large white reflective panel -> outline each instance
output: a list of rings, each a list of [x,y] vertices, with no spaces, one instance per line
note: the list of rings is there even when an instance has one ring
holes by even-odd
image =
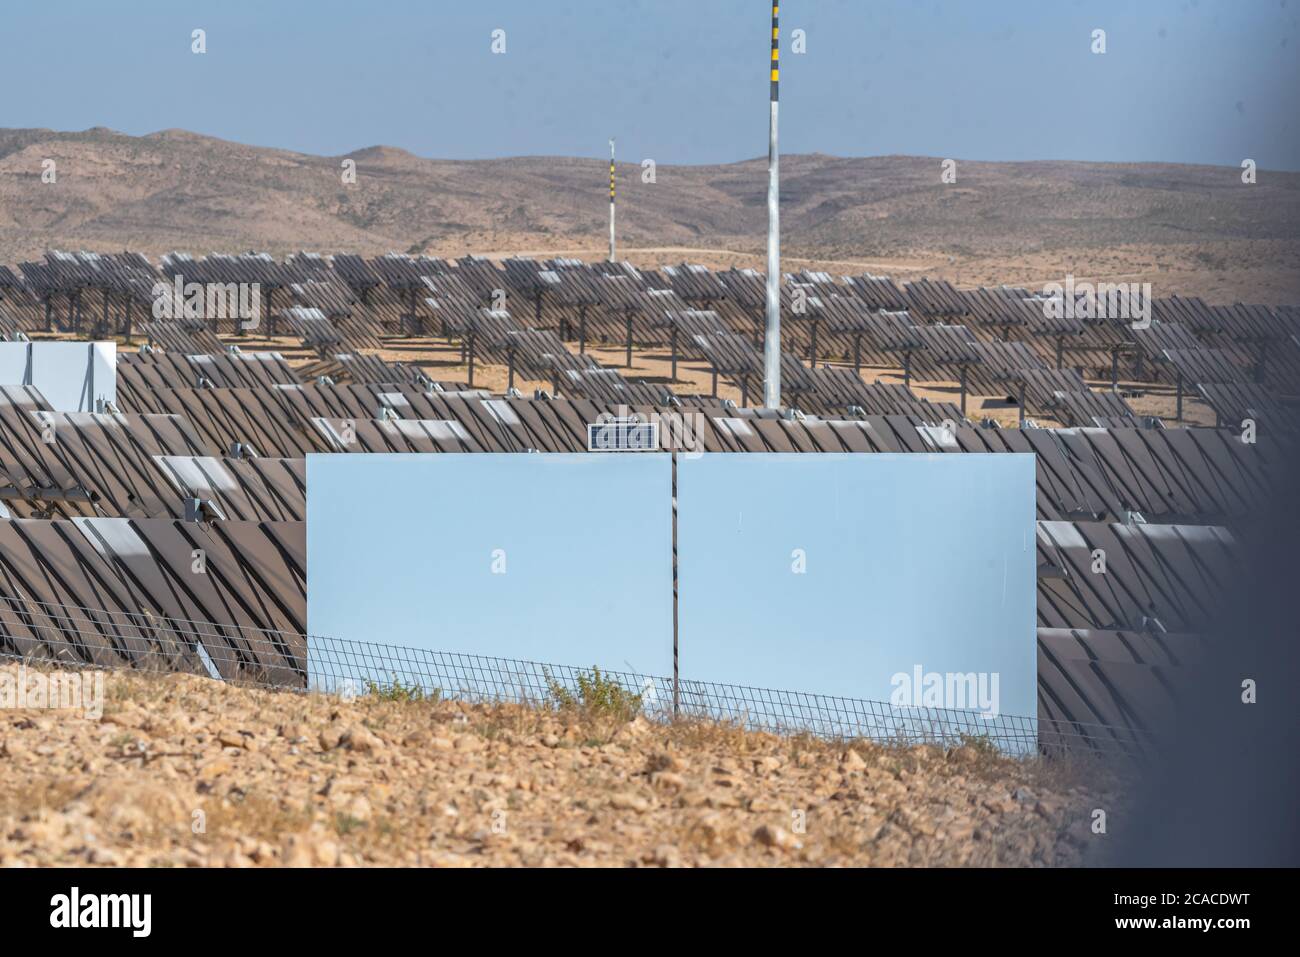
[[[672,674],[672,616],[671,459],[662,453],[539,454],[309,454],[307,461],[308,624],[310,635],[440,651],[457,652],[659,676]],[[330,685],[330,680],[309,640],[309,676],[315,686]],[[385,666],[376,661],[374,670],[383,679]]]
[[[33,385],[39,390],[55,412],[104,412],[106,402],[115,402],[116,345],[112,342],[89,342],[55,341],[37,342],[0,342],[0,385]]]
[[[680,677],[929,707],[950,708],[991,717],[1036,715],[1035,462],[1028,454],[707,454],[678,461],[679,520]]]

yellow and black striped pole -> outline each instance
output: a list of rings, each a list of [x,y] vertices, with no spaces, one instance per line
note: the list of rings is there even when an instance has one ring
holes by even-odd
[[[612,137],[609,141],[610,148],[609,189],[610,214],[609,229],[609,262],[616,262],[615,226],[615,142]]]
[[[769,408],[779,408],[781,404],[780,359],[780,304],[779,293],[780,271],[779,234],[779,162],[778,137],[779,61],[778,0],[772,0],[770,82],[770,114],[768,203],[769,225],[767,242],[766,323],[764,351],[764,405]]]

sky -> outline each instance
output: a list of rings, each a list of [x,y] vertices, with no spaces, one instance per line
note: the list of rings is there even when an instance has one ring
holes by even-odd
[[[308,633],[326,638],[381,642],[408,648],[465,653],[656,676],[672,673],[672,588],[671,459],[667,453],[315,454],[307,456]],[[313,680],[329,675],[328,657],[314,659],[309,638],[309,675]],[[356,489],[376,489],[373,507],[357,508]]]
[[[980,702],[989,713],[1032,717],[1036,712],[1035,465],[1029,454],[763,454],[678,456],[679,663],[682,678],[889,701],[901,673],[998,675],[997,699]],[[672,464],[666,453],[547,454],[507,453],[487,455],[424,454],[308,455],[308,631],[316,637],[387,642],[401,646],[666,677],[672,674]],[[315,684],[328,686],[330,644],[309,645],[309,672]],[[357,488],[377,489],[374,508],[356,508]],[[940,705],[979,711],[976,701]],[[955,487],[963,489],[960,505],[948,505]]]
[[[887,701],[904,685],[896,676],[920,673],[998,675],[997,714],[1031,717],[1037,713],[1035,465],[1031,454],[962,454],[755,453],[678,456],[679,641],[681,674],[692,679]],[[953,700],[939,706],[977,710],[975,702]]]
[[[653,158],[662,164],[730,162],[766,155],[770,7],[767,0],[477,0],[455,3],[438,0],[65,0],[59,3],[6,4],[0,41],[1,126],[81,130],[100,125],[135,135],[176,127],[235,141],[332,156],[379,144],[401,147],[424,157],[460,159],[529,155],[607,156],[607,138],[616,136],[622,158]],[[912,154],[979,160],[1159,161],[1237,165],[1248,156],[1267,169],[1300,170],[1300,136],[1293,107],[1300,84],[1300,0],[787,0],[782,6],[781,152],[850,155]],[[191,33],[206,30],[207,53],[191,53]],[[491,53],[491,33],[505,30],[505,54]],[[1092,53],[1094,29],[1106,30],[1106,53]],[[790,49],[794,29],[806,31],[806,53]]]

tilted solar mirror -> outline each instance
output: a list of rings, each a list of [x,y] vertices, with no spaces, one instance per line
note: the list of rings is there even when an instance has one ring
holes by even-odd
[[[307,457],[309,682],[315,687],[338,688],[337,676],[365,674],[377,685],[419,686],[424,692],[518,699],[570,694],[578,671],[542,669],[529,661],[658,678],[672,676],[672,576],[671,459],[663,452],[599,454],[314,454]],[[651,705],[672,695],[669,687],[639,678],[630,690]]]
[[[749,689],[735,692],[745,720],[876,737],[914,735],[928,725],[945,736],[989,734],[1005,745],[1031,747],[1036,712],[1035,575],[1035,464],[1032,455],[1010,454],[769,454],[681,456],[678,465],[679,647],[684,703],[689,703],[691,682],[723,682]],[[768,694],[766,688],[826,697]]]

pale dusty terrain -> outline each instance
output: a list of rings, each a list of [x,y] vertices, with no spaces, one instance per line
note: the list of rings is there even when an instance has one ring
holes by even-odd
[[[1094,768],[1000,759],[982,747],[901,749],[755,734],[713,724],[664,725],[576,709],[471,706],[457,703],[248,690],[193,676],[108,673],[102,719],[60,710],[0,710],[0,865],[307,866],[423,865],[458,866],[1074,865],[1102,856],[1107,838],[1091,833],[1092,809],[1123,803],[1122,791]]]
[[[97,128],[78,132],[0,128],[0,263],[41,256],[45,249],[135,250],[155,256],[178,248],[198,255],[211,251],[417,252],[456,257],[471,254],[606,257],[607,161],[601,157],[526,157],[471,161],[435,160],[380,145],[329,158],[239,144],[174,129],[137,137]],[[783,267],[947,278],[962,286],[1010,283],[1036,288],[1065,278],[1145,281],[1156,296],[1199,295],[1212,302],[1300,303],[1300,174],[1260,169],[1255,185],[1242,184],[1239,169],[1162,163],[980,162],[957,159],[957,183],[941,184],[939,158],[916,156],[840,157],[823,154],[789,154],[781,157]],[[654,183],[642,182],[640,158],[618,165],[619,256],[644,267],[691,261],[762,268],[766,227],[766,158],[719,165],[657,166]],[[356,160],[356,183],[342,183],[342,160]],[[56,162],[57,182],[41,182],[44,160]]]

